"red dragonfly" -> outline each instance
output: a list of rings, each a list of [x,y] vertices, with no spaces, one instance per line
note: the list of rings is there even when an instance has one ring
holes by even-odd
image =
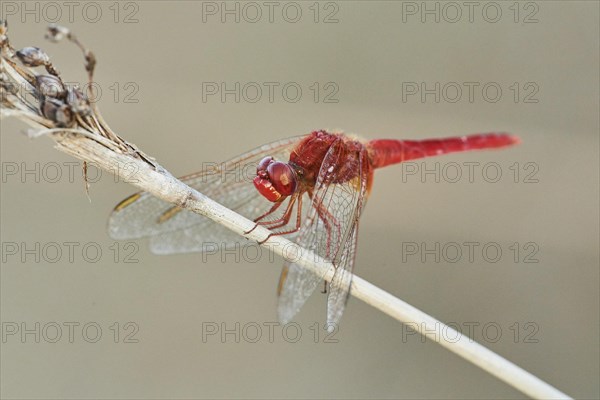
[[[349,295],[357,241],[359,219],[371,189],[375,169],[409,160],[455,152],[503,147],[519,143],[518,137],[502,133],[477,134],[468,136],[421,140],[375,140],[367,141],[340,133],[331,133],[321,130],[305,135],[268,144],[219,165],[212,165],[201,172],[183,177],[182,181],[225,206],[273,231],[273,235],[286,235],[299,245],[332,262],[335,267],[335,273],[327,289],[327,324],[335,324],[339,322]],[[126,239],[150,237],[150,248],[155,253],[166,254],[213,250],[238,246],[244,239],[206,218],[162,201],[145,192],[140,192],[124,200],[116,206],[109,220],[109,234],[116,239]],[[286,262],[281,273],[278,291],[279,296],[278,315],[282,323],[288,323],[324,278],[294,263]]]

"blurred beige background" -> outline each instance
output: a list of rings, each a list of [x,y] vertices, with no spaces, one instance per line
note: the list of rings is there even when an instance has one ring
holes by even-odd
[[[504,151],[452,155],[415,164],[420,169],[466,162],[497,163],[503,175],[498,183],[488,183],[477,168],[472,183],[464,176],[457,183],[409,174],[399,165],[379,171],[361,226],[355,273],[445,322],[457,324],[466,335],[472,325],[474,339],[576,398],[599,398],[598,106],[599,35],[598,2],[479,2],[470,18],[464,5],[458,18],[454,4],[427,2],[429,9],[439,9],[439,23],[429,13],[421,23],[421,2],[276,2],[271,23],[267,6],[258,1],[263,16],[253,24],[256,10],[239,2],[240,23],[231,14],[221,23],[221,3],[176,2],[77,3],[70,23],[68,7],[59,1],[61,24],[70,26],[98,57],[97,81],[104,92],[99,104],[109,125],[177,175],[192,172],[206,162],[219,162],[264,143],[321,128],[340,128],[367,138],[422,138],[490,131],[508,131],[520,135],[524,144]],[[303,332],[295,343],[277,326],[271,343],[266,324],[276,321],[276,286],[281,260],[265,255],[255,262],[195,254],[162,257],[149,254],[144,241],[116,243],[106,235],[106,219],[114,204],[136,189],[105,174],[91,188],[91,204],[86,197],[78,166],[74,180],[68,177],[70,158],[54,150],[50,139],[28,140],[19,132],[26,127],[18,121],[3,120],[1,138],[2,169],[1,204],[3,258],[1,270],[1,316],[3,332],[0,395],[5,398],[522,398],[522,394],[431,342],[409,335],[403,325],[351,298],[334,343],[326,343],[321,329],[315,343],[315,327],[322,328],[325,317],[325,297],[316,293],[295,320]],[[49,44],[42,40],[46,24],[58,14],[45,3],[27,2],[34,14],[24,13],[22,2],[6,2],[2,5],[14,46],[38,45],[46,49],[67,81],[85,81],[81,55],[74,46]],[[266,92],[256,103],[210,95],[203,102],[203,83],[279,82],[271,103]],[[465,253],[454,263],[402,253],[408,242],[432,246],[466,242],[481,243],[471,263]],[[403,92],[412,82],[430,87],[454,82],[465,90],[455,103],[451,83],[438,101]],[[203,330],[224,323],[230,330],[240,323],[239,344],[233,335],[203,337]],[[280,88],[291,81],[302,87],[302,95],[296,103],[285,101]],[[485,260],[480,249],[486,243],[498,244],[503,254],[496,264]],[[21,337],[21,328],[34,329],[39,322],[39,344],[32,333]],[[471,103],[464,82],[478,83]],[[538,263],[524,263],[526,255],[535,249]],[[40,243],[40,260],[25,252]],[[323,102],[333,86],[337,103]],[[39,184],[34,173],[21,177],[22,170],[37,167]],[[496,86],[503,91],[497,102],[490,102]],[[303,12],[298,23],[289,22],[297,9]],[[103,252],[97,263],[90,259],[98,247]],[[77,242],[72,260],[66,243]],[[252,344],[257,323],[263,336]],[[486,101],[480,88],[491,87]],[[525,182],[529,172],[538,183]],[[514,183],[515,162],[520,173]],[[62,177],[54,180],[57,165]],[[70,344],[68,323],[74,331]],[[63,334],[56,339],[56,324]]]

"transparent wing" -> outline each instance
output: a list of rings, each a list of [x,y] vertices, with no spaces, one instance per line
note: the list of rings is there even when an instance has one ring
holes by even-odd
[[[349,297],[352,280],[352,274],[357,243],[358,231],[358,221],[353,226],[349,239],[346,243],[332,280],[329,286],[329,292],[327,298],[327,324],[328,330],[333,329],[339,323]]]
[[[349,297],[352,280],[357,243],[360,214],[365,205],[367,196],[368,177],[366,153],[362,153],[360,159],[360,194],[357,199],[356,212],[352,222],[348,239],[343,245],[343,250],[339,258],[336,266],[336,270],[329,286],[329,291],[327,301],[327,319],[328,329],[332,329],[339,323]]]
[[[150,237],[150,250],[159,254],[183,253],[213,249],[215,244],[220,247],[230,247],[236,243],[242,243],[246,240],[207,218],[180,208],[157,198],[146,192],[139,192],[127,198],[117,205],[109,218],[108,225],[109,236],[116,240]],[[281,160],[288,160],[290,153],[301,137],[294,137],[262,146],[222,164],[208,164],[198,173],[182,177],[183,182],[223,205],[250,219],[264,213],[272,204],[257,192],[252,183],[258,162],[264,157],[269,155]]]
[[[344,271],[351,270],[353,261],[351,254],[353,250],[348,248],[348,243],[352,240],[353,232],[365,192],[366,180],[361,172],[361,153],[351,154],[343,153],[343,142],[336,142],[330,148],[321,166],[312,200],[311,208],[296,241],[299,245],[331,261],[339,269],[341,264]],[[282,272],[279,293],[278,315],[281,322],[285,323],[289,322],[323,279],[323,275],[316,274],[294,263],[286,263]],[[340,183],[333,183],[341,181],[342,174],[355,177]],[[342,295],[343,289],[336,290],[336,296]],[[346,284],[346,280],[339,283]]]

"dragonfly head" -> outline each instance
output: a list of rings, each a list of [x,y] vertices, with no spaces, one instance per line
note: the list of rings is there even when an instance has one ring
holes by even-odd
[[[295,172],[289,164],[275,160],[270,156],[262,159],[257,166],[257,175],[253,181],[254,185],[261,195],[271,202],[277,202],[282,201],[287,197],[293,194],[297,186],[297,178]]]

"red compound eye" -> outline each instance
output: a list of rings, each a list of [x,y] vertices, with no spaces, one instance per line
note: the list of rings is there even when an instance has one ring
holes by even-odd
[[[259,176],[264,179],[268,178],[267,167],[274,161],[273,157],[268,156],[262,159],[257,166],[257,176]]]
[[[296,177],[292,168],[286,163],[274,161],[273,157],[264,157],[257,166],[257,175],[254,179],[253,182],[259,193],[270,201],[274,202],[281,201],[290,195],[294,193],[297,185]]]
[[[296,177],[294,172],[290,166],[286,163],[280,162],[272,162],[267,169],[268,174],[271,182],[275,188],[281,195],[286,196],[293,194],[296,188]]]

